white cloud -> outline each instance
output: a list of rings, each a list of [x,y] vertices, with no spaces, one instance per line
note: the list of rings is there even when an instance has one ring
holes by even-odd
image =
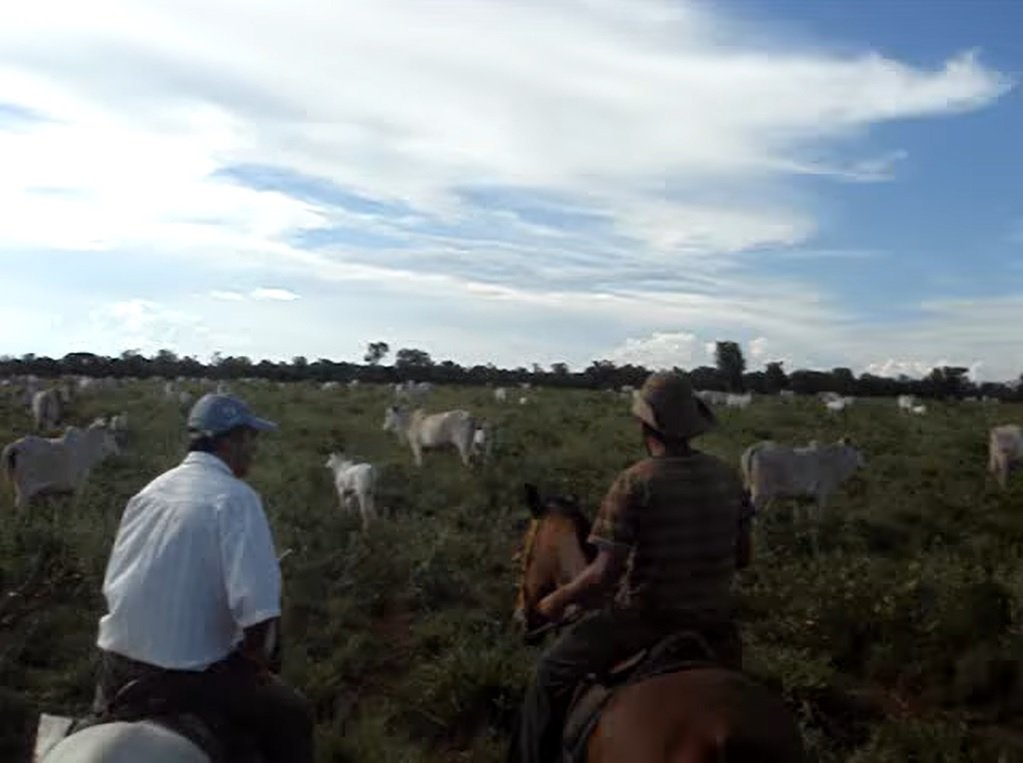
[[[197,337],[204,341],[212,339],[212,332],[199,315],[144,299],[135,298],[98,306],[89,312],[85,324],[68,326],[67,330],[71,337],[68,344],[75,345],[75,338],[85,346],[100,352],[116,353],[127,349],[136,349],[144,353],[152,353],[162,348],[186,346],[195,343]]]
[[[209,296],[215,299],[223,301],[241,301],[245,299],[244,295],[234,291],[216,290],[209,291]]]
[[[0,5],[0,88],[5,100],[48,118],[0,135],[0,250],[112,251],[129,257],[180,258],[214,273],[207,283],[290,283],[303,277],[339,285],[386,284],[399,311],[407,294],[597,322],[619,337],[621,357],[700,357],[699,339],[690,351],[683,336],[767,336],[784,358],[851,352],[858,358],[904,357],[918,335],[907,331],[903,347],[865,346],[832,296],[808,283],[743,275],[737,253],[793,246],[809,257],[821,220],[788,184],[795,173],[872,182],[890,178],[906,155],[902,148],[860,148],[856,140],[871,126],[891,120],[950,114],[983,107],[1007,91],[1008,81],[967,52],[930,70],[871,53],[841,54],[795,45],[781,52],[735,25],[717,7],[663,0],[566,0],[562,3],[422,3],[415,0],[299,0],[286,4],[188,0],[45,0]],[[217,174],[224,167],[262,163],[321,179],[369,200],[368,210],[338,208],[314,196],[251,188]],[[467,199],[465,189],[483,184],[526,198],[553,198],[553,214],[580,214],[607,221],[607,231],[580,233],[567,224],[531,222],[527,216]],[[186,338],[193,321],[160,301],[126,307],[125,326],[109,321],[110,336]],[[301,248],[295,234],[334,227],[399,237],[394,251],[343,243],[318,252]],[[296,300],[290,288],[215,290],[207,296],[227,301]],[[223,269],[250,271],[244,281],[214,280]],[[376,212],[373,203],[396,204],[401,213]],[[930,311],[926,317],[941,326],[948,316]]]
[[[263,301],[269,300],[274,301],[293,301],[299,299],[299,295],[286,289],[276,288],[257,288],[250,292],[249,296],[253,299]]]
[[[893,119],[979,108],[1004,92],[1007,82],[966,53],[929,72],[871,53],[854,56],[797,51],[782,55],[746,38],[742,51],[716,42],[729,19],[693,4],[635,0],[626,19],[615,5],[574,0],[561,4],[459,3],[428,7],[414,0],[353,0],[341,6],[322,0],[263,6],[258,14],[239,0],[208,3],[106,0],[84,12],[80,3],[56,0],[0,10],[0,40],[8,54],[0,78],[6,97],[57,120],[2,139],[0,161],[5,168],[5,213],[0,240],[90,249],[187,233],[182,243],[223,244],[215,228],[273,242],[290,230],[324,225],[322,213],[307,203],[214,180],[210,175],[224,163],[268,161],[334,181],[376,200],[400,200],[421,211],[456,219],[465,212],[453,192],[484,177],[488,183],[566,193],[582,206],[605,213],[656,251],[725,252],[804,240],[815,227],[804,211],[777,204],[777,193],[744,193],[750,182],[763,184],[780,173],[812,171],[863,176],[886,174],[898,151],[878,159],[849,159],[846,169],[810,169],[821,139],[846,138],[851,129]],[[38,187],[66,188],[77,198],[39,195]],[[59,217],[62,226],[38,225]]]
[[[657,332],[644,339],[630,338],[625,340],[624,344],[610,352],[606,357],[619,365],[632,364],[642,366],[651,370],[669,369],[673,367],[688,368],[712,361],[712,355],[708,358],[708,347],[702,344],[696,335],[683,332]]]

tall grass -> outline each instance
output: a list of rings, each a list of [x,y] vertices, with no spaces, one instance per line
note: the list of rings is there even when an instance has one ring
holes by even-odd
[[[239,386],[253,407],[282,424],[281,432],[264,438],[252,482],[264,499],[279,549],[296,549],[285,562],[285,677],[308,695],[315,708],[321,761],[499,761],[536,653],[524,647],[509,623],[517,571],[511,560],[525,524],[520,485],[533,480],[549,491],[575,492],[592,512],[617,471],[643,455],[624,400],[603,392],[532,390],[530,405],[496,405],[485,388],[436,389],[430,410],[464,407],[494,423],[497,436],[492,462],[467,472],[453,453],[427,453],[423,470],[413,468],[409,451],[381,427],[390,389],[367,386],[324,392],[311,384]],[[749,670],[781,692],[799,718],[808,744],[820,760],[1015,760],[1012,725],[1022,708],[1020,606],[1023,601],[1023,483],[1001,494],[985,476],[987,430],[995,423],[1023,420],[1023,406],[932,405],[926,418],[899,415],[893,401],[862,401],[842,416],[828,416],[816,401],[758,401],[746,411],[720,411],[721,425],[698,445],[734,464],[743,448],[761,438],[797,443],[849,435],[865,452],[869,467],[841,490],[820,519],[821,553],[813,557],[802,526],[783,502],[758,520],[756,560],[738,584]],[[38,712],[81,712],[91,699],[96,623],[102,611],[101,578],[123,505],[132,494],[183,456],[183,411],[162,399],[158,384],[140,383],[75,402],[71,418],[80,424],[113,410],[128,410],[132,437],[124,453],[99,467],[77,505],[63,496],[43,499],[22,516],[13,511],[9,489],[0,498],[0,593],[22,589],[0,607],[0,760],[25,759]],[[365,533],[340,510],[324,460],[336,448],[377,465],[382,474],[377,501],[387,517]],[[8,442],[31,428],[25,410],[0,407],[0,442]]]

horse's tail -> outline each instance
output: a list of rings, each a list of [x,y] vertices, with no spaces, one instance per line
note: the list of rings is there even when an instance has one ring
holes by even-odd
[[[741,471],[744,485],[747,489],[751,488],[753,480],[753,473],[754,459],[758,450],[761,446],[761,442],[747,448],[742,454],[740,460]]]

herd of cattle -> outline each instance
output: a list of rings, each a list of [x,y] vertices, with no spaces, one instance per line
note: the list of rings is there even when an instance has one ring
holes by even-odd
[[[37,494],[60,492],[80,493],[90,472],[106,458],[119,452],[127,435],[127,414],[120,413],[96,419],[86,427],[68,426],[60,437],[41,437],[61,424],[71,399],[118,386],[116,380],[83,378],[44,386],[37,378],[0,379],[0,390],[8,390],[0,401],[30,407],[36,431],[5,446],[0,461],[14,489],[16,507],[23,510]],[[810,497],[822,509],[831,494],[866,463],[862,452],[846,439],[824,445],[814,441],[801,448],[764,440],[745,449],[740,459],[741,472],[756,510],[766,509],[774,498]],[[423,466],[423,451],[453,447],[466,467],[490,457],[494,434],[490,426],[463,408],[428,414],[424,409],[433,390],[429,383],[406,382],[394,385],[394,404],[385,407],[382,427],[410,449],[416,467]],[[331,453],[324,466],[331,471],[342,510],[358,511],[365,528],[378,516],[375,494],[379,475],[374,464],[356,462],[342,453]],[[989,434],[989,472],[1004,489],[1012,470],[1023,465],[1023,428],[1012,423],[993,427]],[[185,412],[195,397],[185,380],[164,382],[164,400]],[[710,405],[744,409],[755,400],[751,393],[740,395],[714,391],[696,393]],[[826,412],[841,412],[854,403],[854,399],[827,392],[820,396]],[[928,409],[910,396],[900,396],[896,402],[899,411],[922,416]],[[230,392],[226,385],[203,379],[197,391]],[[508,403],[510,390],[501,386],[492,391],[495,403]],[[529,385],[522,384],[517,402],[522,405],[530,403]],[[320,388],[327,393],[340,387],[337,382],[325,382]],[[626,386],[616,393],[630,399],[637,391]],[[779,396],[782,401],[792,400],[793,395],[786,391]]]

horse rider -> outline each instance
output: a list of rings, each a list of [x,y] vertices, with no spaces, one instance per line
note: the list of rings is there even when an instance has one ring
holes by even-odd
[[[711,650],[711,660],[725,667],[741,669],[741,642],[733,618],[730,588],[735,571],[750,564],[752,507],[737,470],[714,457],[694,449],[690,440],[710,430],[717,422],[707,405],[695,396],[687,378],[675,372],[652,373],[635,398],[631,412],[638,421],[648,456],[619,474],[603,500],[587,541],[598,549],[594,560],[575,578],[540,600],[537,612],[550,621],[560,621],[569,607],[599,608],[566,631],[541,657],[521,710],[518,734],[512,740],[509,759],[529,763],[560,760],[561,736],[574,689],[588,673],[602,673],[624,659],[674,633],[686,631],[696,633]],[[617,596],[607,602],[617,585]]]
[[[181,712],[211,713],[251,740],[267,763],[290,761],[305,763],[313,761],[313,719],[306,700],[283,683],[272,670],[270,657],[280,618],[281,575],[268,522],[259,494],[244,481],[256,456],[258,433],[277,430],[276,424],[254,415],[242,400],[228,395],[207,394],[195,403],[188,418],[189,452],[181,463],[152,481],[127,502],[102,584],[108,612],[99,620],[100,671],[93,711],[98,718],[112,712],[118,692],[132,681],[143,680],[174,697],[174,709]]]

